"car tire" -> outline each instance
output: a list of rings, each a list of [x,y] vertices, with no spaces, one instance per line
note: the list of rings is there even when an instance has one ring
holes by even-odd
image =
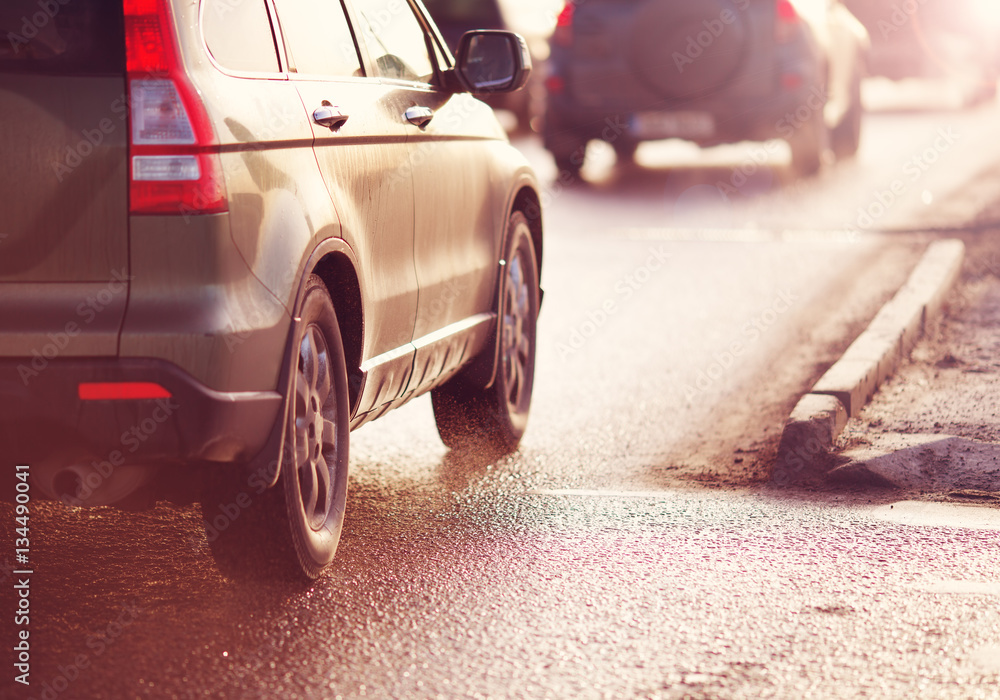
[[[972,106],[976,106],[988,103],[996,99],[997,93],[997,83],[998,77],[996,69],[990,66],[987,66],[982,69],[982,76],[975,92],[975,97]]]
[[[578,179],[585,161],[586,146],[586,142],[577,142],[576,146],[571,146],[565,150],[558,150],[552,151],[553,158],[557,172],[557,180],[563,181],[568,178],[573,179]]]
[[[628,166],[633,164],[637,150],[640,142],[627,138],[621,137],[611,144],[616,154],[616,165],[620,167]]]
[[[855,156],[860,146],[863,112],[861,89],[861,75],[855,75],[851,87],[851,103],[841,122],[831,132],[830,136],[831,148],[837,160],[847,159]]]
[[[552,118],[549,114],[546,118],[546,125],[543,135],[544,146],[552,154],[557,170],[557,180],[563,181],[567,178],[577,178],[584,164],[588,140],[587,136],[572,128],[555,128],[552,124]]]
[[[281,450],[272,463],[281,467],[276,485],[266,490],[249,488],[251,484],[264,484],[261,474],[246,480],[242,491],[240,474],[246,476],[246,470],[224,470],[211,473],[201,505],[211,550],[221,571],[233,579],[277,578],[303,581],[313,579],[332,561],[339,542],[346,503],[349,454],[349,406],[345,354],[334,308],[322,279],[313,274],[307,282],[297,316],[302,319],[293,341],[294,369],[288,382],[285,432]]]
[[[791,170],[793,175],[797,177],[807,177],[817,174],[822,168],[825,153],[829,144],[829,132],[826,126],[822,109],[817,109],[812,111],[807,121],[801,124],[787,140],[791,150]]]
[[[516,449],[524,433],[527,423],[533,386],[537,332],[536,325],[540,300],[537,259],[528,221],[523,212],[515,211],[509,219],[506,253],[502,263],[499,287],[497,330],[500,338],[495,380],[486,388],[470,386],[463,376],[456,377],[432,392],[432,404],[438,430],[444,444],[454,450],[484,449],[491,454],[508,454]],[[486,352],[495,352],[492,343]]]

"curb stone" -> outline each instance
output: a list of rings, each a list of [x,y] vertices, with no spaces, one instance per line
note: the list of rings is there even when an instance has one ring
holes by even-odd
[[[772,481],[780,485],[823,475],[832,447],[849,419],[857,416],[879,387],[909,355],[916,343],[939,318],[946,296],[960,275],[966,248],[961,241],[951,239],[932,242],[902,288],[879,312],[867,328],[796,406],[785,426],[778,449]]]

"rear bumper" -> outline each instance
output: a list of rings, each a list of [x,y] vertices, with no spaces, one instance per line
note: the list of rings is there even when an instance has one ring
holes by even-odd
[[[801,112],[815,108],[817,92],[825,105],[823,61],[817,46],[805,32],[799,40],[773,47],[773,59],[766,61],[766,68],[737,75],[724,85],[708,93],[691,92],[680,98],[665,98],[639,84],[628,66],[622,69],[630,72],[617,80],[623,87],[589,76],[593,66],[580,66],[571,59],[555,57],[550,60],[551,72],[564,87],[562,92],[548,94],[543,135],[546,142],[563,140],[567,131],[593,139],[612,140],[621,134],[636,141],[648,140],[622,131],[622,126],[630,124],[634,115],[644,113],[691,113],[710,117],[714,125],[712,136],[662,136],[658,138],[680,138],[707,145],[748,140],[760,141],[780,137],[788,121],[801,121]]]
[[[708,114],[714,123],[714,131],[710,137],[679,137],[706,145],[752,140],[759,141],[780,137],[785,123],[801,121],[803,112],[823,107],[827,97],[821,88],[806,85],[796,90],[778,90],[765,96],[737,99],[722,96],[688,101],[682,104],[620,105],[620,110],[584,107],[576,103],[571,96],[550,96],[543,135],[546,141],[561,139],[568,132],[612,142],[621,137],[642,141],[629,131],[633,115],[644,112],[682,112]]]
[[[64,464],[82,464],[97,461],[153,467],[182,465],[202,461],[237,463],[250,460],[262,450],[279,418],[283,398],[277,391],[226,393],[211,390],[171,363],[152,359],[76,359],[54,360],[43,365],[36,357],[33,365],[31,359],[7,359],[0,361],[0,452],[8,463],[58,462]],[[169,392],[170,398],[134,400],[80,400],[77,386],[82,382],[156,382]]]

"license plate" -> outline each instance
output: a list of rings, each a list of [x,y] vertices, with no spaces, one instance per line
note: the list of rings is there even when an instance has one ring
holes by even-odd
[[[699,112],[642,112],[632,115],[630,122],[630,133],[637,138],[650,140],[655,139],[682,138],[691,139],[713,137],[715,130],[714,119],[711,114]]]

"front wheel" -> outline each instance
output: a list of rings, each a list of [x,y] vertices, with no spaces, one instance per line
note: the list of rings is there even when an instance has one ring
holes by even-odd
[[[451,449],[468,449],[479,446],[501,454],[512,452],[517,447],[526,429],[532,393],[536,346],[536,325],[540,299],[537,258],[527,219],[522,212],[514,212],[509,221],[507,252],[501,264],[498,307],[499,353],[494,383],[486,388],[469,386],[460,375],[432,392],[432,401],[436,423],[443,442]],[[491,345],[485,352],[494,352]]]
[[[341,336],[331,298],[319,277],[309,277],[298,314],[302,320],[293,344],[294,368],[288,386],[285,435],[280,455],[273,455],[281,470],[277,485],[259,494],[241,486],[240,479],[229,473],[214,474],[202,502],[206,530],[213,554],[221,570],[232,578],[249,579],[263,574],[302,580],[316,578],[334,557],[343,523],[347,491],[349,416],[346,365]],[[251,477],[244,484],[262,484]]]

